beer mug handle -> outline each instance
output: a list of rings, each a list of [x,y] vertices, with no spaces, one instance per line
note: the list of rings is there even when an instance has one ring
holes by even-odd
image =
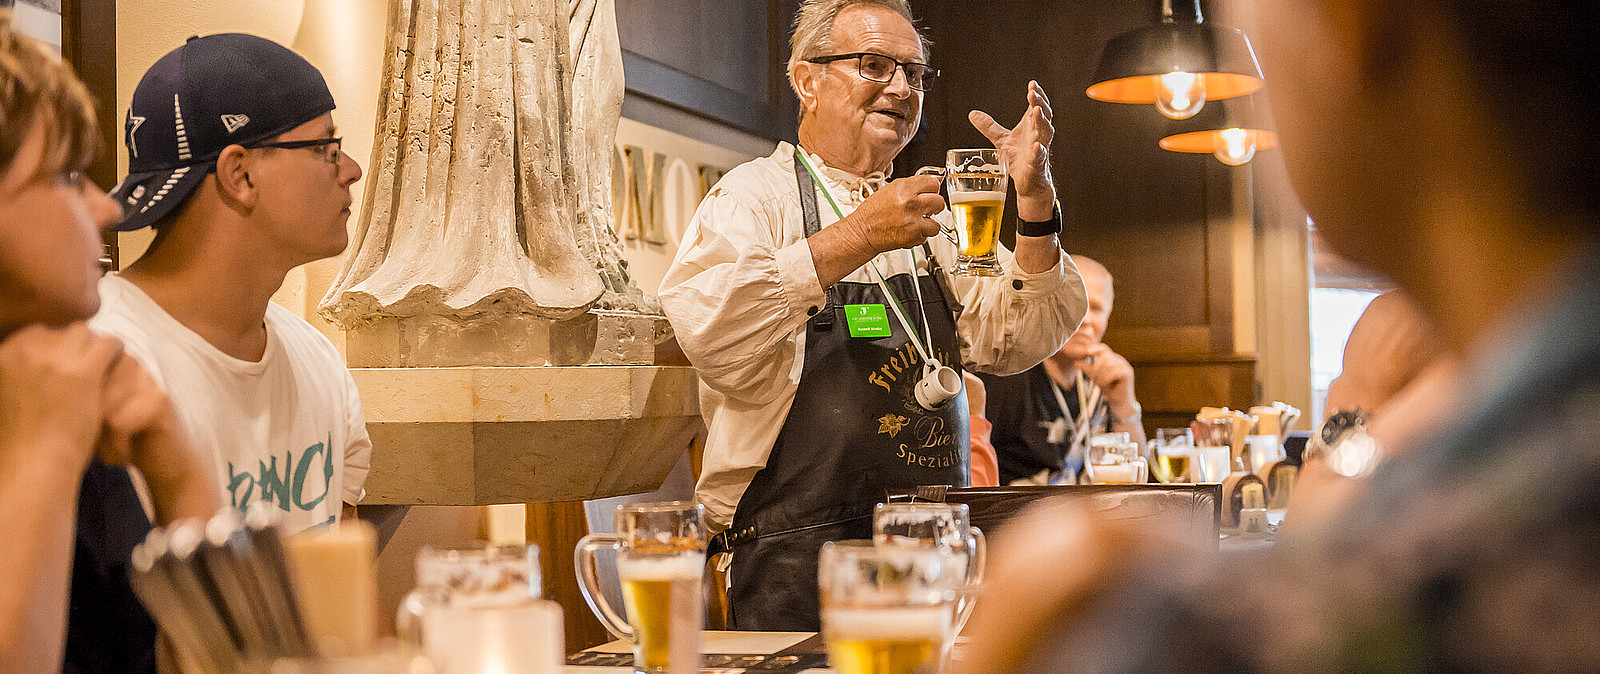
[[[915,171],[914,175],[934,175],[942,177],[946,175],[946,170],[944,167],[932,166],[924,166]],[[940,223],[940,231],[952,244],[960,245],[956,232],[953,227]]]
[[[397,635],[402,645],[420,650],[426,646],[423,633],[423,616],[426,609],[426,600],[420,590],[414,590],[407,594],[400,604],[396,614],[395,623]]]
[[[599,586],[598,576],[595,561],[595,551],[604,548],[620,551],[622,544],[622,538],[609,534],[592,534],[580,539],[574,551],[574,561],[579,581],[578,586],[584,599],[604,627],[615,636],[631,643],[634,639],[633,629],[609,604]]]
[[[973,551],[969,558],[969,567],[966,586],[962,588],[955,608],[956,612],[955,634],[959,635],[972,615],[983,580],[986,561],[986,537],[980,528],[973,525],[967,546]]]

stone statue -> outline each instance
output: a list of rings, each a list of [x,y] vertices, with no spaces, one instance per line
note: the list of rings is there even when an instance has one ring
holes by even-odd
[[[658,306],[632,283],[610,222],[612,153],[624,87],[613,0],[392,0],[375,146],[364,197],[363,214],[341,273],[320,305],[321,314],[346,329],[352,366],[530,365],[650,362],[645,352],[665,329]]]

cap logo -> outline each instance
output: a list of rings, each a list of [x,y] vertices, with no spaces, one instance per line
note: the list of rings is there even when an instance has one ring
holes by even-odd
[[[220,117],[223,124],[226,129],[230,134],[235,132],[249,123],[250,119],[247,115],[239,114],[225,114]]]
[[[141,116],[133,116],[130,111],[126,124],[126,143],[130,151],[131,158],[138,158],[138,152],[136,143],[135,134],[139,128],[147,119]]]

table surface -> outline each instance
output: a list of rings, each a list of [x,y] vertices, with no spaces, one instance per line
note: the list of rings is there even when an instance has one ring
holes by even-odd
[[[794,647],[816,636],[815,632],[766,632],[709,630],[703,632],[702,651],[707,654],[735,654],[768,655]],[[602,666],[568,665],[562,671],[567,674],[632,674],[632,666]],[[617,640],[582,651],[585,653],[632,654],[632,648],[627,641]],[[706,668],[701,671],[728,674],[746,671],[741,668]],[[813,668],[799,671],[814,673],[829,672],[833,670]],[[807,652],[820,652],[821,644],[817,643]]]
[[[813,632],[764,632],[708,630],[703,633],[702,652],[709,655],[724,654],[768,655],[789,649],[805,653],[823,652],[820,640],[808,644],[802,643],[819,635]],[[1227,551],[1271,546],[1273,537],[1260,538],[1232,535],[1222,537],[1222,548]],[[569,665],[564,666],[563,674],[631,674],[635,670],[630,666]],[[628,641],[616,640],[586,650],[581,653],[620,654],[631,655],[632,649]],[[735,674],[746,670],[740,668],[706,667],[701,672],[719,674]],[[1282,510],[1268,510],[1268,521],[1274,528],[1280,524],[1284,514]],[[966,640],[966,636],[958,636],[951,656],[959,661]],[[807,673],[826,673],[834,670],[823,668],[798,670]]]

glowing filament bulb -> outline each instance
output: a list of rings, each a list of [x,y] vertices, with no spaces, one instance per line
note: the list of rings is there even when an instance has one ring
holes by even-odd
[[[1206,101],[1206,95],[1203,77],[1196,74],[1182,71],[1175,71],[1160,76],[1155,90],[1155,104],[1159,112],[1165,116],[1177,120],[1187,119],[1200,111]]]
[[[1221,130],[1216,133],[1214,141],[1214,156],[1223,163],[1230,166],[1238,166],[1248,162],[1253,158],[1256,152],[1256,132],[1236,127]]]

